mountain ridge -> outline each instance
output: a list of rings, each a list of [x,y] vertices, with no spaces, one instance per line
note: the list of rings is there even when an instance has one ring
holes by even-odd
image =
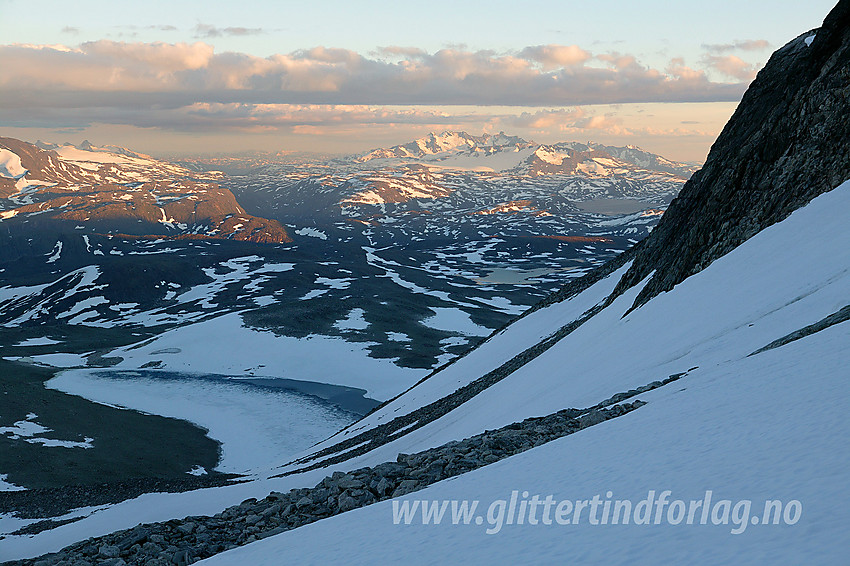
[[[583,175],[591,177],[609,176],[617,174],[653,173],[662,177],[666,174],[685,180],[699,167],[692,164],[673,161],[633,145],[613,146],[592,142],[565,141],[550,143],[539,143],[500,132],[494,135],[485,133],[478,137],[463,131],[447,130],[438,134],[434,132],[411,141],[386,148],[379,148],[351,157],[355,163],[415,163],[431,167],[488,171],[535,177],[546,175]]]
[[[80,221],[100,232],[143,238],[231,239],[259,243],[281,243],[293,241],[280,222],[250,215],[240,206],[232,192],[218,185],[214,175],[200,176],[182,167],[157,160],[124,148],[98,148],[87,142],[79,145],[30,144],[16,139],[0,137],[0,150],[6,160],[17,168],[14,175],[9,172],[0,176],[0,222],[8,224],[37,215],[38,224],[43,225],[48,218],[57,229],[73,230]],[[24,229],[23,223],[17,223],[18,229]]]

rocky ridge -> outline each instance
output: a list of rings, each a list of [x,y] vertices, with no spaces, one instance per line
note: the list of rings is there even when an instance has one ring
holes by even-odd
[[[847,102],[850,98],[850,1],[841,0],[825,19],[822,27],[803,34],[775,52],[750,86],[734,114],[714,144],[704,166],[685,185],[650,236],[637,247],[634,264],[615,290],[616,297],[655,271],[654,275],[635,300],[640,305],[659,293],[670,289],[768,226],[782,220],[815,197],[836,187],[850,176],[850,123],[847,119]]]

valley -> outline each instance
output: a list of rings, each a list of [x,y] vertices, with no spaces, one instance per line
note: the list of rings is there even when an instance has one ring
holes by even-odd
[[[543,297],[628,249],[648,234],[693,168],[636,149],[561,143],[558,150],[506,135],[477,137],[445,131],[411,142],[418,153],[391,148],[354,156],[286,156],[199,157],[168,162],[115,146],[32,144],[3,138],[6,196],[2,201],[0,268],[0,356],[23,372],[43,375],[44,393],[35,388],[16,402],[22,416],[47,397],[124,408],[193,423],[217,444],[220,460],[213,466],[199,448],[185,451],[196,463],[166,474],[156,466],[127,469],[109,481],[131,479],[138,474],[179,482],[196,474],[253,473],[322,440],[469,349]],[[33,464],[8,464],[2,470],[12,486],[43,487],[86,482],[91,471],[70,469],[47,483],[28,484]],[[556,152],[563,166],[551,171],[539,169],[541,155],[553,166]],[[79,433],[99,446],[99,427]],[[219,396],[230,408],[215,408]]]

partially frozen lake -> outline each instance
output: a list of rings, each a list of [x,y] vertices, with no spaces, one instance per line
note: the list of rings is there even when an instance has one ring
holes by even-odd
[[[488,270],[487,276],[481,277],[473,279],[478,283],[483,285],[488,284],[501,284],[512,285],[529,284],[533,283],[532,279],[548,275],[554,271],[552,268],[539,268],[526,270],[520,269],[503,268],[499,267]]]
[[[48,388],[83,397],[96,402],[189,421],[207,430],[209,436],[221,443],[221,457],[216,471],[236,473],[269,468],[285,463],[291,457],[354,421],[378,402],[362,397],[365,391],[354,388],[284,379],[242,379],[225,376],[188,374],[168,371],[144,370],[131,371],[76,369],[62,372],[45,384]]]

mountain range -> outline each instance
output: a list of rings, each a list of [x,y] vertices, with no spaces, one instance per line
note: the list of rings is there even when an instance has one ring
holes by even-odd
[[[196,159],[175,164],[117,146],[33,143],[1,138],[0,197],[0,265],[4,279],[0,325],[50,333],[61,342],[91,326],[130,343],[156,333],[237,312],[250,327],[299,338],[313,333],[369,343],[370,356],[391,359],[405,367],[432,367],[447,356],[460,353],[473,336],[482,336],[563,283],[606,261],[648,234],[685,180],[665,172],[638,168],[612,170],[609,177],[583,171],[534,177],[429,167],[416,163],[362,161],[357,156],[321,162],[312,156],[259,163],[243,156],[235,174],[220,171],[221,159]],[[457,312],[458,320],[439,330],[422,323],[442,310]],[[428,299],[417,308],[396,308],[427,289]],[[138,361],[139,366],[168,368],[168,361],[156,356]],[[49,355],[46,348],[13,348],[8,354]],[[351,327],[345,320],[365,307],[365,322]],[[646,163],[667,163],[662,157],[640,153]],[[445,133],[445,139],[491,139]],[[441,154],[458,156],[459,144]],[[610,153],[638,151],[627,148],[607,148]],[[502,135],[516,145],[529,143]],[[283,297],[306,298],[294,303]]]
[[[672,161],[634,146],[617,147],[594,143],[562,142],[551,144],[540,144],[501,132],[495,135],[484,134],[480,136],[471,135],[466,132],[445,131],[441,133],[432,133],[407,143],[387,148],[379,148],[353,158],[354,162],[385,165],[392,163],[418,163],[428,167],[533,176],[552,175],[581,175],[589,177],[605,177],[615,175],[628,175],[647,178],[654,176],[660,180],[668,177],[686,179],[698,169],[697,165]]]

